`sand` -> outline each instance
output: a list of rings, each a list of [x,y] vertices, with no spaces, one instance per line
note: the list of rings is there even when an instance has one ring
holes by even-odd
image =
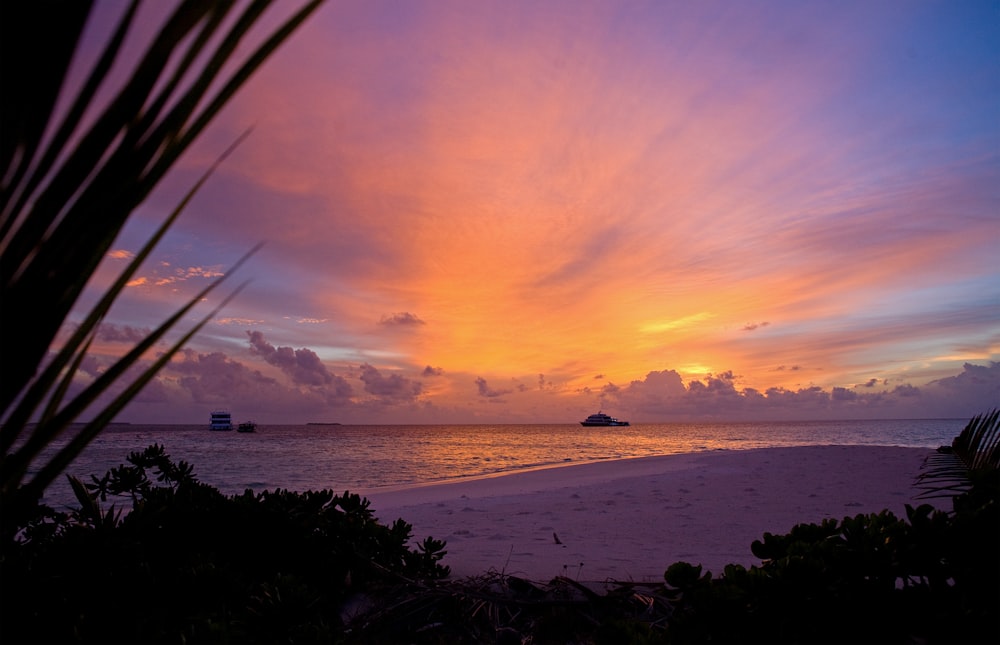
[[[913,484],[930,449],[868,446],[819,446],[709,452],[596,462],[408,488],[363,490],[379,520],[387,523],[401,517],[413,526],[414,544],[428,535],[447,541],[447,554],[442,562],[452,567],[452,577],[476,576],[493,570],[543,583],[560,574],[585,582],[661,580],[667,565],[680,560],[700,565],[718,575],[728,562],[748,566],[760,563],[749,546],[766,532],[786,533],[794,524],[888,510],[904,517],[905,505],[922,503]]]

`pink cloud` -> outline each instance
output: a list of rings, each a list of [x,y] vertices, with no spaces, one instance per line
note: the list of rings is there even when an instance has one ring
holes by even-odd
[[[384,399],[396,401],[400,400],[411,401],[421,394],[422,386],[420,382],[409,379],[399,374],[391,374],[387,376],[383,376],[378,369],[368,364],[363,364],[360,369],[361,373],[360,380],[364,382],[364,390],[368,393]]]

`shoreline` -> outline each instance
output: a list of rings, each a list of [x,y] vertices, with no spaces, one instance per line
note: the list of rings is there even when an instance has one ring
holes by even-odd
[[[919,492],[913,485],[925,458],[935,450],[926,448],[827,445],[711,451],[562,464],[438,483],[354,491],[369,499],[374,515],[387,524],[400,517],[413,526],[413,544],[428,536],[447,542],[444,564],[452,567],[452,577],[466,577],[497,571],[545,583],[559,574],[594,583],[610,580],[648,582],[661,580],[664,569],[675,561],[688,561],[720,575],[725,564],[759,565],[749,546],[765,532],[785,533],[797,524],[889,510],[903,517],[906,504],[931,503],[914,499]]]

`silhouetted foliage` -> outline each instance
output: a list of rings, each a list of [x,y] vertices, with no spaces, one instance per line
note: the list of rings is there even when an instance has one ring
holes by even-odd
[[[995,409],[990,412],[976,416],[971,420],[949,446],[943,446],[928,459],[925,472],[918,478],[917,485],[924,490],[922,497],[954,496],[974,489],[980,494],[999,496],[1000,492],[1000,409]]]
[[[1000,583],[997,554],[1000,535],[995,508],[989,515],[949,514],[926,505],[915,508],[908,506],[905,520],[887,511],[812,524],[797,524],[787,535],[766,534],[752,545],[753,553],[765,562],[759,567],[728,566],[717,579],[685,563],[674,564],[666,573],[666,582],[677,591],[668,631],[669,642],[836,643],[941,643],[990,642],[996,636]],[[981,536],[970,543],[970,531]]]
[[[226,496],[198,481],[190,464],[174,462],[155,444],[89,484],[72,479],[81,509],[63,514],[41,506],[0,566],[3,589],[3,642],[191,642],[490,643],[819,643],[941,644],[997,642],[1000,598],[1000,510],[996,491],[976,476],[966,491],[954,496],[952,511],[908,506],[903,519],[888,511],[795,525],[786,535],[766,533],[750,547],[763,563],[759,566],[728,565],[717,576],[685,561],[669,565],[661,583],[608,582],[602,593],[564,576],[542,584],[496,572],[461,580],[446,579],[444,543],[430,538],[410,549],[410,526],[400,519],[388,527],[375,521],[366,500],[350,493],[277,491]]]
[[[349,599],[363,593],[374,594],[381,587],[447,576],[448,568],[441,565],[444,543],[428,538],[414,549],[408,547],[412,527],[402,520],[384,526],[374,519],[368,500],[347,492],[339,496],[328,490],[297,493],[280,490],[229,496],[197,480],[190,465],[172,462],[161,446],[155,445],[129,456],[127,463],[86,484],[73,483],[82,508],[65,514],[42,508],[0,565],[3,609],[2,642],[88,642],[92,643],[215,642],[258,643],[330,641],[343,632],[341,610]],[[125,500],[124,509],[102,508],[107,499]]]

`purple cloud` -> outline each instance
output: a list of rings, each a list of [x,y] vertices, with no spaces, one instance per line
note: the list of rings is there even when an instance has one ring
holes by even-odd
[[[361,366],[360,380],[364,382],[364,390],[369,393],[381,398],[396,401],[409,401],[420,395],[423,386],[418,382],[410,380],[398,374],[392,374],[384,377],[377,368],[366,363]]]
[[[417,326],[427,324],[414,314],[407,312],[400,312],[384,316],[380,319],[379,324],[389,326]]]
[[[475,380],[478,390],[479,396],[489,398],[498,398],[510,393],[512,390],[496,390],[489,387],[487,382],[483,377],[479,377]]]
[[[262,333],[258,331],[248,331],[251,354],[262,357],[267,363],[278,367],[298,385],[319,386],[333,383],[336,377],[329,372],[316,353],[308,349],[294,349],[290,347],[275,347],[266,341]]]

